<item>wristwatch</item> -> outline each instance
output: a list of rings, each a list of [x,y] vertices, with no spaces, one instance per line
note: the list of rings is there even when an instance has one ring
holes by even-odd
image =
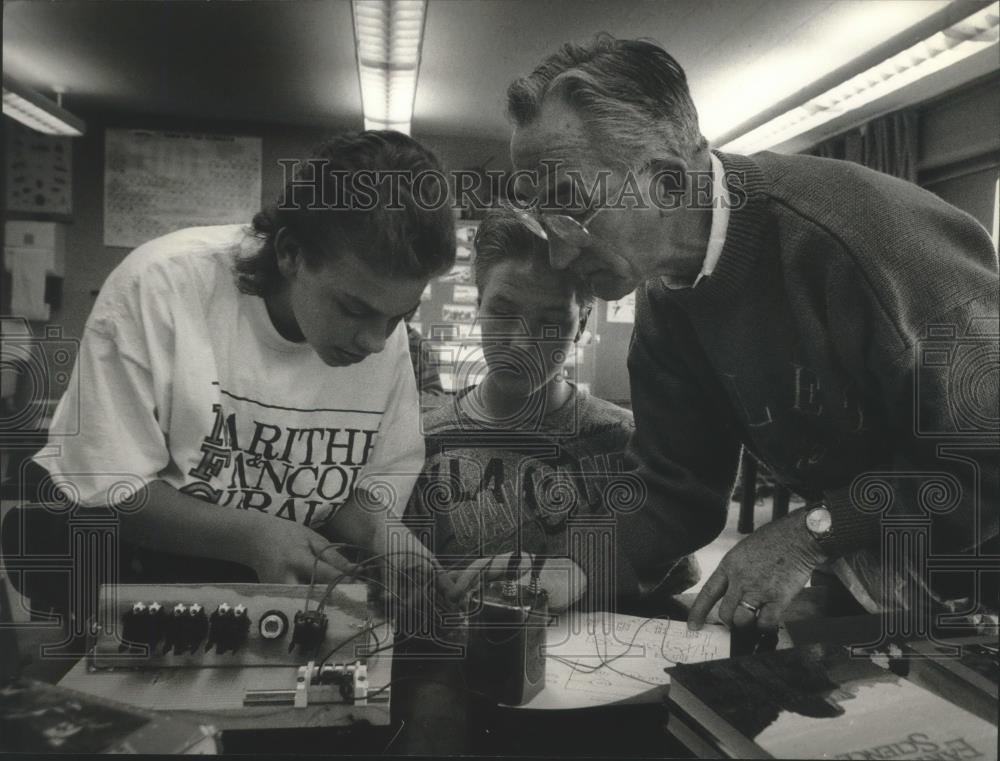
[[[830,538],[833,532],[832,520],[832,516],[829,510],[826,506],[820,505],[807,511],[805,515],[805,524],[807,529],[816,540],[821,541]]]

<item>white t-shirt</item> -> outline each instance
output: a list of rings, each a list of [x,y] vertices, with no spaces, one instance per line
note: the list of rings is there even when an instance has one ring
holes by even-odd
[[[262,298],[239,293],[233,271],[234,257],[261,245],[244,225],[184,229],[149,242],[132,252],[109,276],[88,319],[70,386],[55,412],[47,447],[34,458],[79,502],[86,505],[117,503],[128,488],[160,478],[183,492],[224,507],[257,510],[316,528],[361,484],[383,497],[396,494],[394,514],[401,515],[423,462],[424,446],[419,430],[419,403],[404,324],[400,322],[381,352],[347,368],[327,367],[307,343],[288,342],[273,326]]]

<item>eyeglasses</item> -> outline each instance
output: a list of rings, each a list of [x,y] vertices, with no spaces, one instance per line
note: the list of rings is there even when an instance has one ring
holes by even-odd
[[[553,235],[563,242],[577,248],[587,247],[592,243],[593,235],[587,227],[592,221],[605,207],[600,207],[591,212],[581,221],[565,214],[543,214],[534,206],[524,209],[517,208],[510,204],[503,204],[504,208],[512,212],[519,222],[535,235],[543,240],[550,241],[549,235]]]

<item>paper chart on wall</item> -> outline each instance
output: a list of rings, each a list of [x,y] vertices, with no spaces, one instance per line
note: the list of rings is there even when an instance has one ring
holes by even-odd
[[[546,687],[523,707],[529,709],[570,709],[618,703],[659,702],[662,698],[662,688],[670,681],[663,669],[679,664],[726,658],[730,656],[730,633],[724,626],[707,624],[698,632],[689,631],[685,622],[599,612],[574,617],[564,616],[546,631]]]
[[[72,138],[41,134],[10,120],[6,121],[6,212],[26,212],[50,215],[68,215],[72,213]]]
[[[261,206],[261,158],[262,142],[260,138],[116,129],[108,129],[105,142],[105,215],[104,244],[110,246],[133,247],[153,238],[184,227],[249,222]]]
[[[633,292],[621,298],[620,300],[607,302],[607,321],[619,323],[632,323],[635,319],[635,293]]]

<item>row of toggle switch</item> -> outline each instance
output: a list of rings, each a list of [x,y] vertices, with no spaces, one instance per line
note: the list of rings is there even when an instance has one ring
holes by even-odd
[[[131,650],[130,645],[146,646],[152,651],[162,643],[162,652],[180,654],[195,653],[204,641],[204,651],[208,652],[214,646],[217,653],[235,652],[246,642],[249,631],[250,621],[246,607],[241,604],[233,606],[222,602],[210,616],[198,602],[187,605],[178,602],[169,611],[156,601],[150,603],[136,602],[122,617],[122,639],[126,642],[119,646],[119,651]]]
[[[204,652],[208,652],[214,647],[217,654],[235,653],[247,642],[251,623],[246,605],[221,603],[210,616],[199,603],[177,603],[169,608],[156,601],[147,603],[140,601],[134,603],[123,613],[120,652],[133,652],[144,647],[150,652],[173,653],[179,655],[197,652],[204,642]],[[314,649],[324,640],[327,628],[327,617],[319,611],[297,611],[294,617],[294,625],[288,648],[289,653],[297,646],[305,651]],[[289,618],[280,610],[268,610],[260,616],[257,626],[261,640],[270,641],[283,639],[289,632]]]

